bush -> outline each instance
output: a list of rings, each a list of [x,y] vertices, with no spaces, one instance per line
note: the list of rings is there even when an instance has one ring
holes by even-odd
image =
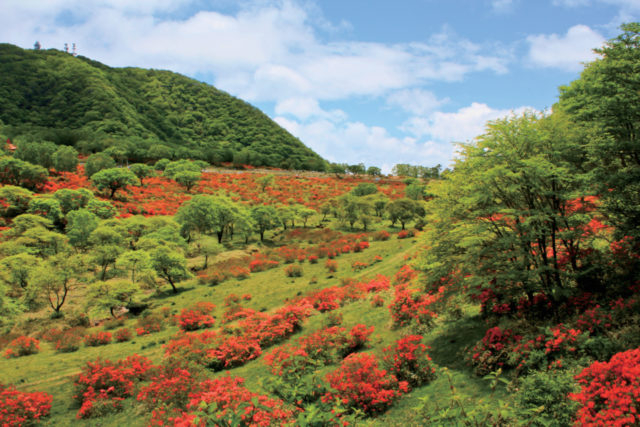
[[[398,381],[396,377],[384,370],[378,369],[378,363],[374,356],[364,353],[356,353],[347,357],[336,370],[327,374],[326,379],[332,389],[321,398],[325,404],[339,398],[345,406],[353,410],[358,409],[369,415],[375,415],[383,412],[389,407],[404,393],[408,392],[409,387],[407,381]]]
[[[33,392],[29,393],[17,391],[13,386],[6,386],[0,383],[0,426],[28,426],[33,425],[43,418],[49,415],[51,408],[52,396],[43,392]]]
[[[510,355],[514,352],[514,346],[522,340],[522,336],[516,334],[510,329],[502,329],[496,326],[487,330],[483,338],[471,351],[471,361],[477,375],[485,375],[498,369],[503,367],[508,360]]]
[[[123,328],[118,330],[113,335],[116,342],[123,342],[130,341],[132,337],[132,333],[130,329],[127,328]]]
[[[163,328],[163,323],[162,319],[159,315],[151,314],[146,316],[139,319],[137,323],[136,333],[139,336],[161,331]]]
[[[338,265],[337,261],[331,259],[326,261],[325,266],[329,273],[334,273],[337,271]]]
[[[571,425],[578,406],[576,402],[569,400],[569,394],[577,390],[574,379],[570,372],[554,369],[549,371],[536,371],[523,378],[519,391],[516,395],[516,404],[521,418],[533,421],[534,425],[557,426],[566,426]]]
[[[105,345],[110,343],[112,338],[112,333],[99,331],[93,334],[85,335],[84,342],[86,346],[98,346]]]
[[[38,353],[39,351],[39,342],[37,339],[25,336],[21,336],[11,341],[5,353],[5,358],[15,358]]]
[[[183,309],[177,317],[178,323],[181,329],[185,331],[192,331],[213,326],[215,319],[210,314],[215,308],[214,304],[206,302],[200,302],[192,307]]]
[[[377,231],[379,232],[374,233],[373,238],[374,241],[384,241],[389,240],[390,236],[390,234],[388,231],[384,230]]]
[[[415,236],[415,232],[412,230],[400,230],[402,231],[398,232],[397,237],[399,239],[403,239],[413,237]]]
[[[288,277],[300,277],[303,275],[303,271],[301,266],[296,264],[290,264],[292,265],[288,265],[285,269],[285,275]]]
[[[56,351],[63,353],[73,352],[78,350],[83,340],[83,334],[84,330],[77,328],[72,328],[61,332],[59,336],[55,339],[55,345]]]
[[[583,425],[637,425],[640,411],[640,348],[619,353],[613,356],[609,362],[595,362],[580,373],[576,378],[582,389],[577,393],[569,396],[580,405],[576,415],[576,424]]]
[[[421,342],[423,337],[419,335],[411,335],[398,340],[393,344],[383,349],[384,357],[384,365],[390,373],[394,375],[400,380],[406,381],[413,387],[417,387],[430,382],[435,378],[435,368],[432,366],[431,359],[427,353],[428,347]]]

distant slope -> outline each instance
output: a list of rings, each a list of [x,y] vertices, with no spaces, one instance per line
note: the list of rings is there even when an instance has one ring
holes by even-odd
[[[147,145],[160,143],[173,148],[174,156],[200,158],[211,161],[231,161],[233,156],[249,164],[308,169],[323,169],[326,161],[256,108],[211,86],[172,72],[134,68],[112,68],[84,57],[78,57],[56,50],[27,50],[8,44],[0,44],[0,121],[14,129],[65,129],[83,133],[85,138],[102,139],[109,137],[121,143],[125,140]]]

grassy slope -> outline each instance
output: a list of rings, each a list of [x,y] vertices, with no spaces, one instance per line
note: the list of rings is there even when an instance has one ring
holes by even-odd
[[[338,284],[340,277],[371,278],[378,274],[393,276],[405,262],[405,256],[412,256],[419,247],[415,240],[398,240],[394,238],[385,242],[371,242],[371,247],[364,252],[341,255],[338,259],[339,271],[329,276],[322,262],[315,265],[303,263],[304,277],[294,279],[285,277],[282,265],[275,269],[252,274],[249,279],[226,281],[215,287],[199,286],[194,281],[182,283],[183,290],[180,294],[151,299],[154,308],[169,306],[175,312],[198,301],[208,300],[218,305],[215,314],[218,320],[223,312],[223,298],[231,293],[241,294],[252,293],[253,299],[243,305],[256,310],[269,310],[282,306],[287,299],[308,291]],[[59,425],[144,426],[149,416],[130,398],[123,412],[103,418],[83,421],[74,418],[77,409],[71,407],[72,383],[73,377],[84,363],[100,357],[116,360],[135,353],[150,357],[155,363],[162,360],[162,346],[178,329],[170,324],[164,331],[141,337],[135,337],[131,342],[115,343],[100,347],[83,347],[75,353],[58,354],[44,341],[40,354],[10,360],[0,359],[0,372],[5,383],[14,383],[21,389],[27,391],[45,391],[55,396],[52,414],[44,425]],[[474,317],[473,307],[468,307],[467,317],[455,322],[448,322],[442,316],[438,321],[436,327],[425,337],[432,348],[430,352],[441,374],[432,384],[415,390],[403,398],[387,413],[365,423],[373,425],[398,425],[416,422],[413,408],[419,404],[419,398],[427,396],[430,403],[444,405],[449,401],[450,393],[448,380],[440,368],[447,367],[451,372],[457,389],[476,398],[488,395],[488,387],[479,380],[470,378],[469,371],[462,361],[463,350],[481,338],[484,331]],[[380,354],[381,348],[393,342],[404,331],[391,329],[388,307],[393,297],[391,290],[382,294],[385,299],[385,307],[373,308],[369,300],[356,301],[339,309],[343,316],[343,326],[348,327],[360,323],[376,326],[372,347],[366,351]],[[249,388],[256,392],[267,393],[262,386],[262,379],[269,374],[262,357],[241,367],[231,370],[230,374],[244,377]],[[305,322],[301,334],[306,334],[321,327],[327,314],[315,314]],[[370,261],[375,255],[381,255],[384,260],[357,273],[350,269],[353,261]],[[134,319],[127,321],[126,326],[134,327]],[[312,277],[317,278],[317,283],[309,283]],[[223,372],[214,375],[227,375]]]

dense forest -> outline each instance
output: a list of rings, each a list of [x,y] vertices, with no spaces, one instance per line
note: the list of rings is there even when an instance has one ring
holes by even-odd
[[[202,159],[168,159],[117,167],[128,155],[109,147],[79,162],[78,151],[69,145],[18,139],[0,158],[0,361],[0,425],[209,426],[299,425],[304,426],[368,425],[507,426],[639,426],[640,398],[640,23],[631,23],[596,52],[600,58],[586,65],[579,78],[562,88],[552,111],[515,114],[488,123],[482,136],[458,146],[460,152],[450,169],[400,164],[393,169],[404,177],[383,177],[377,167],[331,165],[328,174],[275,171],[208,170]]]
[[[60,145],[73,145],[79,152],[88,154],[109,149],[120,152],[131,161],[189,158],[215,163],[226,162],[291,169],[324,170],[327,162],[256,108],[211,86],[172,72],[134,68],[113,68],[81,56],[76,56],[57,50],[25,50],[9,44],[0,44],[0,124],[5,125],[0,132],[14,140],[50,141]]]

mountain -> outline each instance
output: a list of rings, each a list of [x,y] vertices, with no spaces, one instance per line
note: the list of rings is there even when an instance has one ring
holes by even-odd
[[[88,58],[54,50],[27,50],[8,44],[0,44],[0,119],[4,125],[4,133],[10,136],[23,135],[50,140],[60,144],[75,145],[83,152],[95,152],[114,145],[120,146],[137,161],[169,156],[176,158],[199,158],[213,163],[228,161],[257,165],[322,170],[327,164],[322,158],[256,108],[212,86],[170,71],[135,68],[113,68]]]

